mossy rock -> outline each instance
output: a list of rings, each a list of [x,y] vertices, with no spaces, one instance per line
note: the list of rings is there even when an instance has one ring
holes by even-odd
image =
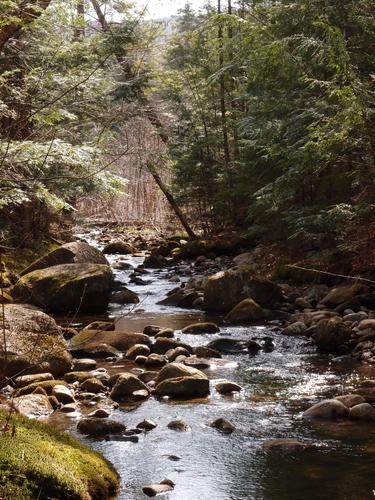
[[[118,475],[112,465],[99,454],[91,450],[68,435],[56,430],[45,424],[17,415],[12,415],[11,426],[15,428],[15,436],[10,432],[0,432],[0,498],[30,500],[37,498],[57,498],[61,500],[103,500],[112,498],[116,495],[119,485]],[[5,423],[7,416],[6,412],[0,410],[0,424]]]
[[[10,292],[15,301],[29,303],[49,311],[60,313],[93,312],[97,313],[106,311],[108,306],[109,298],[113,283],[113,276],[109,266],[101,264],[62,264],[34,271],[23,276],[12,288]]]
[[[24,395],[29,394],[35,391],[35,389],[41,388],[45,391],[47,395],[52,395],[52,390],[55,385],[63,385],[67,387],[68,387],[68,383],[62,380],[47,380],[49,381],[36,382],[28,385],[24,387],[17,390],[15,394],[17,398],[18,397]]]

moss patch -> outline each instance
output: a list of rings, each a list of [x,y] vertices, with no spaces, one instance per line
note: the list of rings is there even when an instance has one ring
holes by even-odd
[[[63,385],[67,387],[68,387],[68,383],[62,380],[47,380],[49,381],[35,382],[17,390],[15,394],[16,396],[17,397],[32,393],[35,389],[40,388],[44,389],[46,391],[47,395],[51,395],[52,394],[52,390],[55,385]]]
[[[113,498],[118,488],[119,482],[118,476],[112,465],[99,454],[89,449],[67,434],[60,432],[45,424],[16,415],[12,419],[15,425],[16,432],[14,437],[9,433],[0,432],[0,498],[11,499],[58,498],[64,500],[82,500],[99,499],[103,500]],[[6,412],[0,411],[0,424],[6,421]]]

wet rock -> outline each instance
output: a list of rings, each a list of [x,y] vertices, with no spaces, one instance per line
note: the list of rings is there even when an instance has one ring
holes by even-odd
[[[353,284],[355,285],[342,286],[334,288],[328,292],[328,294],[321,300],[320,304],[330,307],[334,307],[338,306],[342,304],[348,304],[354,300],[360,295],[368,292],[368,287],[360,284]]]
[[[143,493],[149,497],[153,497],[165,494],[171,491],[173,491],[174,488],[168,484],[151,484],[153,485],[146,486],[142,488]]]
[[[313,335],[313,338],[317,346],[321,351],[328,352],[336,352],[339,347],[351,338],[351,329],[346,326],[341,320],[334,318],[330,319],[324,319],[318,322]]]
[[[167,267],[169,263],[165,257],[161,255],[155,254],[153,254],[145,258],[144,263],[144,267],[147,268],[159,269],[162,268]]]
[[[364,398],[361,396],[357,394],[347,394],[349,395],[344,395],[336,397],[335,399],[339,401],[349,408],[366,402]]]
[[[12,304],[4,305],[5,332],[0,337],[0,357],[1,375],[11,377],[21,374],[50,373],[55,377],[59,377],[71,369],[71,357],[67,350],[67,345],[60,333],[60,329],[53,318],[31,306]],[[3,356],[4,348],[4,334],[7,346],[7,356]]]
[[[93,359],[85,358],[81,358],[83,359],[77,359],[73,360],[73,371],[78,371],[78,372],[94,370],[97,366],[97,362]]]
[[[66,404],[60,408],[60,411],[63,413],[75,413],[77,410],[77,406],[74,404]]]
[[[367,330],[367,329],[371,330],[375,330],[375,319],[365,319],[361,320],[358,326],[359,329],[362,330]]]
[[[112,294],[111,298],[111,302],[118,304],[136,304],[140,302],[138,295],[134,292],[126,288],[123,288],[123,289]]]
[[[168,363],[167,357],[159,354],[153,353],[147,357],[145,364],[146,367],[151,368],[160,368],[164,366]]]
[[[23,396],[17,397],[13,399],[13,404],[17,411],[22,414],[30,418],[38,418],[45,417],[52,413],[53,409],[48,397],[42,394],[28,394]]]
[[[134,360],[139,356],[143,356],[147,357],[150,353],[150,349],[148,346],[141,344],[137,344],[133,346],[126,352],[126,353],[125,357],[130,360]]]
[[[110,416],[110,412],[107,410],[102,408],[98,408],[100,409],[97,409],[88,415],[88,417],[95,418],[107,418]]]
[[[314,405],[303,413],[303,418],[320,419],[331,419],[344,418],[349,415],[349,411],[348,407],[341,402],[332,398],[331,400],[325,400]]]
[[[254,276],[253,272],[246,266],[242,266],[217,273],[209,278],[206,283],[204,293],[204,309],[210,311],[228,312],[232,309],[244,299],[251,298],[262,307],[272,308],[277,303],[282,302],[283,298],[282,292],[280,287],[268,280]]]
[[[229,354],[243,352],[245,348],[244,342],[236,339],[221,337],[214,340],[208,343],[206,347],[216,350],[222,353],[227,353]]]
[[[64,385],[60,384],[53,386],[52,391],[52,395],[56,397],[59,402],[65,404],[74,403],[75,401],[74,395],[70,389]]]
[[[126,426],[119,422],[107,419],[89,417],[83,419],[78,423],[77,428],[78,432],[85,435],[96,436],[115,435],[122,434],[126,430]]]
[[[27,302],[52,312],[63,313],[92,312],[96,313],[106,311],[113,282],[113,276],[109,266],[101,264],[64,264],[34,271],[24,276],[11,288],[11,294],[16,302]]]
[[[225,320],[230,323],[235,324],[246,323],[250,323],[261,319],[265,317],[265,313],[263,309],[252,299],[248,298],[243,300],[239,303],[226,315]]]
[[[71,352],[78,357],[86,357],[88,352],[95,352],[99,345],[106,345],[112,349],[112,357],[121,354],[117,351],[125,352],[133,346],[137,344],[147,345],[151,345],[151,339],[146,335],[139,333],[131,333],[119,331],[110,331],[106,332],[102,331],[93,330],[91,331],[81,331],[72,341],[72,345]]]
[[[243,389],[242,388],[241,386],[233,382],[228,381],[224,381],[217,384],[216,384],[215,388],[219,393],[223,395],[230,394],[234,392],[239,392]]]
[[[73,348],[69,351],[76,357],[81,357],[90,356],[94,358],[102,359],[109,358],[118,357],[121,355],[120,351],[112,346],[105,343],[99,343],[99,342],[92,345],[83,345],[77,348]]]
[[[139,429],[143,430],[148,431],[155,429],[157,426],[157,424],[151,420],[144,420],[138,424],[137,425],[136,427]]]
[[[119,240],[118,240],[111,242],[105,246],[103,250],[103,254],[115,254],[126,255],[134,253],[134,248],[129,244]]]
[[[33,271],[43,269],[62,264],[101,264],[108,265],[108,262],[100,251],[86,243],[82,242],[72,242],[65,244],[43,256],[43,257],[35,261],[28,267],[22,271],[21,276],[28,274]]]
[[[14,380],[16,389],[17,388],[21,388],[33,383],[46,381],[55,379],[51,373],[39,373],[41,374],[28,375],[20,376],[18,377]]]
[[[198,370],[179,363],[172,363],[162,368],[156,380],[155,394],[162,396],[168,396],[174,398],[186,398],[207,396],[210,392],[209,385],[209,381],[205,374]]]
[[[169,429],[177,431],[188,431],[190,428],[188,424],[184,421],[179,419],[180,420],[174,420],[168,423],[167,426]]]
[[[183,362],[186,366],[195,368],[199,370],[203,370],[208,369],[211,365],[213,363],[211,363],[204,358],[197,358],[196,356],[192,356],[187,358],[184,355],[185,359],[184,358]],[[181,355],[176,358],[176,362],[180,362],[179,359],[181,359]]]
[[[273,439],[263,443],[262,447],[268,451],[276,452],[285,454],[298,452],[307,450],[312,449],[316,447],[314,444],[306,442],[293,439]]]
[[[81,389],[86,392],[90,392],[96,394],[101,393],[106,391],[106,388],[101,381],[95,378],[90,378],[86,380],[81,384]]]
[[[362,403],[354,406],[350,408],[349,417],[351,419],[356,420],[367,421],[371,421],[375,420],[375,408],[371,405],[368,403]]]
[[[168,358],[169,362],[172,362],[176,360],[178,356],[182,355],[187,357],[191,355],[190,354],[185,348],[181,347],[176,347],[178,348],[168,350],[166,353],[166,357]]]
[[[141,381],[145,383],[149,383],[151,381],[156,379],[158,375],[158,372],[154,371],[146,371],[144,372],[137,377],[141,380]]]
[[[150,336],[154,336],[162,330],[162,327],[155,325],[149,325],[145,327],[143,331],[144,334]]]
[[[131,395],[133,400],[136,401],[142,401],[146,399],[150,396],[149,390],[146,390],[145,389],[141,390],[133,391],[132,395]]]
[[[189,351],[190,352],[192,352],[192,347],[187,344],[174,339],[164,338],[165,337],[161,337],[156,339],[156,340],[152,346],[152,350],[154,353],[161,354],[165,354],[168,350],[177,348],[178,347],[182,347]]]
[[[201,323],[197,323],[189,325],[182,329],[182,333],[187,334],[212,334],[220,332],[220,328],[214,323],[203,322]]]
[[[155,338],[161,338],[159,337],[169,338],[173,338],[174,336],[174,330],[170,329],[164,329],[155,334]]]
[[[304,335],[307,329],[307,327],[305,323],[301,321],[297,321],[289,325],[282,331],[283,335],[292,336]]]
[[[61,406],[61,404],[60,404],[55,396],[48,396],[48,399],[53,409],[55,410]]]
[[[106,321],[95,321],[88,324],[85,328],[84,326],[83,330],[93,330],[108,331],[112,331],[116,328],[114,322]]]
[[[209,348],[204,346],[193,347],[193,354],[197,356],[199,358],[221,358],[222,356],[220,352],[214,349]]]
[[[129,373],[123,373],[118,377],[116,382],[111,392],[111,399],[115,401],[120,401],[125,400],[132,396],[132,393],[139,390],[145,390],[149,393],[147,386],[140,380],[135,376]]]
[[[256,355],[262,348],[260,344],[253,340],[249,340],[246,345],[247,347],[248,353],[252,355]]]
[[[141,365],[145,365],[145,364],[147,361],[147,356],[137,356],[134,361],[136,364]]]
[[[212,427],[225,433],[231,433],[235,430],[235,426],[229,421],[223,417],[219,417],[210,423],[210,427]]]
[[[139,438],[138,436],[133,434],[126,435],[127,430],[123,435],[117,435],[113,434],[105,435],[104,437],[105,441],[125,442],[130,442],[137,443],[139,442]]]

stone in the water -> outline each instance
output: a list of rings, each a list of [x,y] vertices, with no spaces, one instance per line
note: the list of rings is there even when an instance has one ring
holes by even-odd
[[[52,391],[52,395],[56,397],[58,401],[64,404],[74,403],[75,399],[73,394],[71,390],[67,387],[63,385],[58,384],[53,386]]]
[[[261,349],[261,345],[256,342],[257,341],[251,340],[247,342],[247,349],[249,353],[250,354],[254,355],[258,353]]]
[[[172,430],[181,431],[188,431],[190,428],[188,424],[185,421],[181,420],[173,420],[167,424],[167,427]]]
[[[354,420],[371,421],[375,420],[375,408],[371,405],[368,403],[361,403],[350,408],[349,417],[349,418]]]
[[[116,241],[111,242],[105,246],[103,250],[103,254],[111,254],[126,255],[134,253],[134,248],[129,244],[120,240],[116,240]]]
[[[142,488],[143,493],[149,497],[153,497],[165,494],[171,491],[173,491],[174,488],[167,484],[151,484],[153,485],[146,486]]]
[[[125,357],[130,360],[134,360],[139,356],[145,356],[147,357],[150,353],[150,348],[146,345],[141,344],[137,344],[133,346],[126,352],[126,353]]]
[[[15,383],[15,387],[19,388],[24,387],[30,384],[38,382],[42,382],[55,379],[51,373],[38,373],[40,374],[26,375],[17,377],[14,381]]]
[[[80,359],[77,359],[73,360],[73,371],[90,371],[96,369],[97,363],[94,359],[84,358]]]
[[[214,349],[209,348],[209,347],[202,346],[198,346],[193,348],[193,353],[199,358],[221,358],[222,356],[220,352]]]
[[[220,332],[220,328],[214,323],[207,323],[201,322],[203,323],[197,323],[189,325],[182,329],[182,333],[189,334],[212,334]]]
[[[120,401],[125,400],[132,396],[133,392],[141,390],[145,390],[149,393],[147,386],[140,380],[135,376],[129,373],[120,374],[111,392],[111,398],[115,401]]]
[[[106,388],[103,383],[99,380],[95,378],[90,378],[86,380],[81,384],[81,389],[86,392],[89,392],[97,394],[106,391]]]
[[[208,343],[206,347],[216,350],[223,353],[233,354],[236,353],[243,352],[245,348],[243,341],[235,339],[222,337],[215,339]]]
[[[198,358],[195,356],[191,356],[184,360],[183,363],[187,366],[195,368],[199,370],[203,370],[208,369],[211,365],[213,363],[211,363],[204,358]],[[177,356],[176,361],[179,360]]]
[[[138,295],[134,292],[124,287],[123,289],[112,294],[110,301],[117,304],[136,304],[140,302]]]
[[[145,365],[146,361],[147,361],[147,357],[145,356],[137,356],[134,361],[136,364],[141,365]]]
[[[77,408],[75,404],[68,404],[61,407],[60,411],[64,413],[72,413],[77,411]]]
[[[136,401],[141,401],[147,399],[150,395],[149,391],[144,389],[142,390],[133,391],[132,395],[132,399],[133,399]]]
[[[186,398],[203,397],[208,395],[210,391],[208,377],[199,370],[184,365],[179,363],[171,363],[160,370],[156,383],[155,394],[162,396],[168,396],[174,398]]]
[[[265,313],[261,306],[259,306],[252,298],[247,298],[238,303],[226,316],[225,319],[228,322],[232,324],[250,323],[265,318]]]
[[[235,426],[229,421],[223,417],[219,417],[210,423],[209,425],[214,428],[226,433],[231,433],[235,430]]]
[[[285,328],[284,329],[282,333],[285,335],[290,336],[294,336],[303,335],[307,329],[307,327],[305,323],[301,321],[297,321],[293,323],[292,323]]]
[[[157,426],[158,425],[154,422],[150,420],[144,420],[138,424],[137,425],[136,427],[143,430],[148,431],[155,429]]]
[[[154,353],[150,355],[149,355],[146,360],[145,362],[145,366],[149,368],[158,368],[162,367],[166,365],[168,361],[166,357],[162,355]]]
[[[309,449],[316,448],[314,444],[306,442],[293,439],[273,439],[263,443],[262,447],[267,450],[282,453],[291,453],[308,450]]]
[[[185,348],[181,347],[176,347],[178,348],[168,350],[166,353],[166,357],[168,358],[169,362],[171,362],[175,361],[177,357],[181,355],[186,356],[190,356],[190,353]]]
[[[13,405],[16,410],[20,413],[30,418],[39,418],[48,416],[54,410],[48,397],[42,394],[28,394],[13,399]]]
[[[101,408],[97,409],[88,415],[89,417],[98,418],[107,418],[110,416],[110,412],[105,409]]]
[[[95,436],[102,436],[114,434],[122,434],[126,430],[126,426],[119,422],[111,420],[106,419],[89,417],[90,418],[85,418],[80,421],[77,426],[77,429],[81,434]]]
[[[349,408],[339,401],[334,399],[322,401],[314,405],[303,413],[303,418],[322,419],[335,419],[348,417],[349,413]]]
[[[150,336],[154,336],[162,330],[162,327],[161,327],[157,325],[149,325],[145,327],[143,331],[144,334]]]
[[[333,353],[336,352],[339,347],[350,339],[351,335],[351,329],[340,319],[332,318],[330,319],[322,319],[315,328],[313,338],[317,346],[321,351]]]
[[[173,338],[174,336],[174,330],[172,329],[163,329],[161,330],[155,334],[155,338],[161,338],[159,337],[169,338]]]
[[[349,408],[366,402],[365,398],[357,394],[347,394],[349,395],[344,395],[336,397],[335,399],[341,402],[346,406]]]
[[[223,395],[230,394],[234,392],[239,392],[243,389],[242,388],[241,386],[233,382],[228,381],[224,381],[219,383],[215,385],[216,391]]]

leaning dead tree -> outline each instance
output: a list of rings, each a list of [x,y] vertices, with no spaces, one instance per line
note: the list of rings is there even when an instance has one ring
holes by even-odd
[[[157,172],[155,167],[151,161],[147,161],[146,166],[152,177],[163,193],[171,207],[189,236],[188,237],[197,238],[185,215],[178,205],[173,195],[161,177]],[[136,86],[137,96],[142,105],[142,114],[146,117],[157,132],[161,140],[164,144],[168,143],[169,139],[158,113],[153,104],[145,94],[142,88]],[[123,52],[123,49],[119,49],[115,54],[117,60],[127,80],[132,81],[136,80],[137,76],[130,60]],[[103,31],[111,35],[111,28],[105,17],[97,0],[90,0],[93,6]]]

